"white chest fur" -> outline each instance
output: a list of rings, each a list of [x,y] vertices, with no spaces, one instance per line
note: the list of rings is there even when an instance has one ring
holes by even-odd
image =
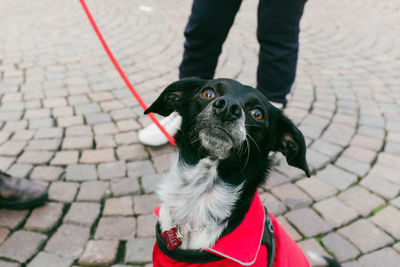
[[[196,230],[192,231],[189,238],[183,240],[182,248],[187,249],[204,249],[214,244],[226,226],[225,219],[229,217],[236,202],[240,194],[241,186],[234,187],[224,182],[218,178],[217,171],[218,161],[211,160],[207,158],[202,160],[195,166],[189,166],[177,161],[173,166],[168,175],[162,179],[158,192],[157,192],[162,202],[160,214],[160,222],[162,231],[169,230],[173,225],[183,228],[187,225]]]

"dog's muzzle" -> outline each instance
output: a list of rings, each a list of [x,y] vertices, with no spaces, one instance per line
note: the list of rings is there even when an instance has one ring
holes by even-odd
[[[235,101],[226,97],[220,97],[215,100],[206,107],[204,111],[199,114],[198,119],[199,138],[203,147],[212,155],[217,157],[219,159],[223,159],[228,157],[232,148],[239,148],[246,139],[245,118],[241,106]]]

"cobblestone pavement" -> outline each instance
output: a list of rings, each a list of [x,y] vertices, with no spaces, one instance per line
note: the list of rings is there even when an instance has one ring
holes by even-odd
[[[0,210],[0,266],[56,267],[79,266],[151,266],[151,252],[154,241],[152,209],[159,203],[153,191],[158,180],[169,167],[169,160],[174,151],[170,146],[152,150],[138,143],[137,131],[150,123],[110,63],[87,21],[78,1],[46,0],[36,1],[0,0],[0,169],[18,177],[25,177],[48,185],[50,202],[43,207],[20,211]],[[301,46],[297,78],[285,113],[299,125],[307,139],[309,163],[313,170],[313,178],[307,179],[296,169],[289,167],[279,157],[269,180],[261,191],[265,203],[302,248],[335,257],[346,266],[399,266],[400,258],[400,54],[399,1],[393,0],[308,1],[302,23]],[[178,77],[177,69],[181,59],[184,27],[190,10],[191,1],[90,0],[88,4],[122,66],[147,103],[151,103],[162,89]],[[256,1],[244,1],[220,59],[217,76],[235,78],[245,83],[255,85],[258,45],[255,38]]]

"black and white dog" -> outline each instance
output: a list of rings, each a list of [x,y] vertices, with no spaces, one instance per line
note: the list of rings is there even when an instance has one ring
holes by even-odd
[[[258,200],[257,188],[265,182],[270,167],[269,152],[276,151],[284,154],[289,165],[302,169],[310,177],[310,173],[306,160],[306,147],[303,135],[291,121],[278,109],[271,105],[264,95],[255,89],[230,79],[207,80],[195,78],[190,78],[174,82],[164,90],[158,98],[144,113],[154,112],[166,117],[176,110],[182,117],[181,130],[175,135],[179,151],[178,157],[167,176],[161,181],[158,192],[162,203],[159,213],[159,222],[157,234],[162,237],[157,244],[159,248],[164,242],[170,250],[185,253],[191,251],[195,258],[206,251],[223,257],[227,256],[212,249],[219,240],[237,230],[243,221],[252,221],[248,214]],[[154,254],[161,255],[156,247],[153,257],[154,266],[167,266],[173,263],[161,264],[162,260],[154,260]],[[182,257],[169,253],[168,257],[181,261]],[[286,248],[278,245],[276,254]],[[186,257],[184,261],[191,262],[190,255]],[[278,230],[282,233],[283,229],[275,229],[275,236]],[[242,263],[239,259],[232,262]],[[274,228],[278,227],[274,219]],[[232,260],[233,256],[224,258]],[[236,266],[232,263],[226,266]],[[264,214],[269,220],[268,213]],[[262,217],[261,224],[265,225]],[[161,249],[165,254],[169,252]],[[299,264],[291,266],[304,266]],[[265,231],[260,233],[265,235]]]

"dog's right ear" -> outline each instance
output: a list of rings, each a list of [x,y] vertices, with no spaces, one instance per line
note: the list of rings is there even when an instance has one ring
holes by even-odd
[[[202,87],[208,80],[197,78],[186,78],[181,80],[180,80],[173,83],[168,86],[155,101],[143,114],[147,114],[151,112],[157,113],[163,116],[168,116],[174,111],[180,112],[182,108],[184,103],[184,99],[196,92],[198,88]]]
[[[286,158],[288,164],[303,170],[306,174],[309,178],[311,174],[307,163],[306,156],[306,145],[304,137],[300,130],[294,125],[292,121],[283,114],[279,109],[273,108],[276,115],[277,120],[276,127],[277,133],[277,137],[273,151],[278,151],[282,153]]]

